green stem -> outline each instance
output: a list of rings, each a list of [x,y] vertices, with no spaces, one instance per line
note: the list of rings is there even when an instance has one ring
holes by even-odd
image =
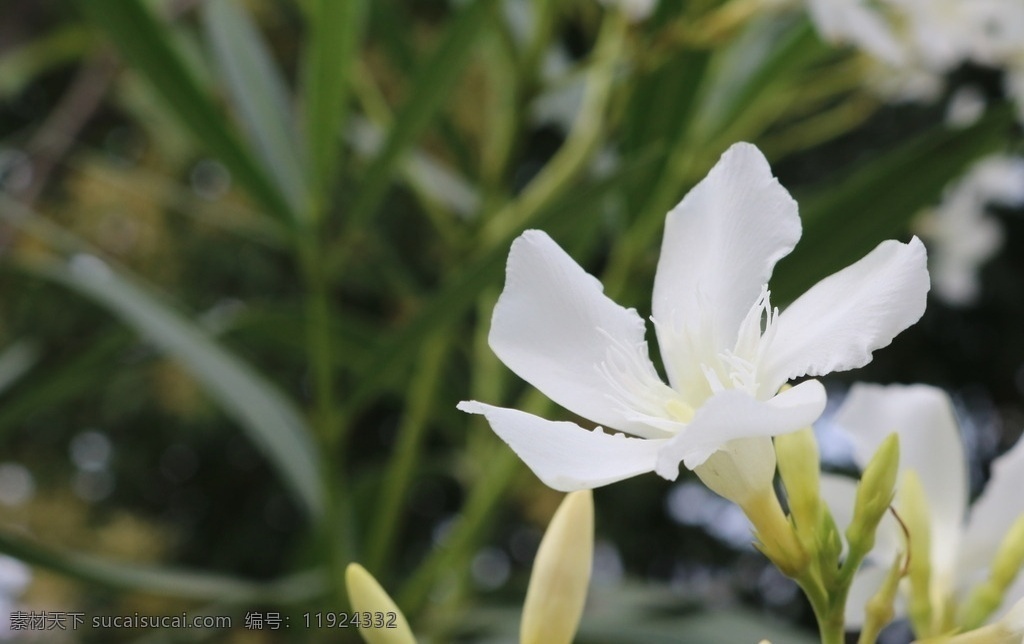
[[[387,569],[387,559],[401,522],[401,509],[411,481],[427,424],[436,394],[449,343],[445,335],[428,341],[420,356],[419,370],[410,386],[405,406],[406,411],[400,425],[394,451],[390,459],[385,477],[384,488],[378,498],[378,502],[367,544],[366,567],[380,577]]]
[[[344,490],[344,435],[339,433],[334,397],[334,372],[332,362],[330,328],[329,286],[324,273],[321,250],[314,229],[305,229],[299,232],[299,252],[306,289],[306,339],[309,363],[313,374],[315,403],[314,422],[315,435],[321,447],[321,468],[326,501],[324,521],[320,527],[320,539],[324,552],[333,601],[339,606],[347,606],[344,578],[345,567],[353,556],[352,538],[345,526],[349,525],[343,505],[349,501],[339,491]]]
[[[464,570],[461,560],[474,556],[477,545],[500,506],[500,501],[516,474],[521,471],[521,463],[517,455],[502,444],[497,444],[488,462],[487,474],[472,489],[462,514],[442,545],[438,546],[408,579],[398,597],[398,602],[409,615],[414,615],[422,609],[439,575],[443,573]]]
[[[551,160],[523,191],[520,196],[492,217],[482,231],[481,238],[487,246],[507,237],[510,232],[528,225],[531,219],[546,205],[569,189],[586,168],[603,139],[615,77],[615,70],[622,54],[627,28],[624,19],[615,12],[609,12],[602,25],[593,55],[594,59],[587,77],[587,87],[583,104],[566,141]]]

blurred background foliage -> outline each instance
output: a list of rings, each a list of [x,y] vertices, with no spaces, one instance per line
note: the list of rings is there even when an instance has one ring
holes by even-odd
[[[1019,132],[989,69],[959,68],[939,105],[886,105],[862,83],[863,60],[854,52],[824,44],[801,11],[767,11],[747,0],[665,1],[643,22],[591,1],[313,0],[51,0],[0,4],[0,527],[0,551],[32,565],[4,585],[14,608],[107,615],[227,614],[236,626],[227,630],[93,630],[35,633],[37,642],[354,641],[355,633],[302,628],[304,612],[347,610],[339,570],[358,559],[393,593],[425,640],[513,641],[533,550],[561,495],[546,489],[484,425],[454,410],[467,397],[556,415],[547,402],[499,364],[485,343],[510,241],[526,227],[544,228],[604,283],[609,295],[646,315],[664,215],[735,140],[759,144],[801,206],[805,238],[772,279],[780,305],[889,237],[908,238],[911,219],[978,157],[1019,147]],[[595,583],[580,642],[813,641],[810,612],[794,588],[750,548],[743,516],[684,475],[674,485],[651,475],[598,491]],[[985,268],[981,299],[966,310],[933,301],[925,318],[861,371],[829,381],[927,382],[952,389],[970,419],[968,445],[983,468],[1024,426],[1024,254],[1024,219],[1005,210],[1006,250]],[[990,107],[968,127],[945,126],[942,101],[967,82],[985,87]],[[244,628],[246,611],[279,612],[290,620],[286,630]]]

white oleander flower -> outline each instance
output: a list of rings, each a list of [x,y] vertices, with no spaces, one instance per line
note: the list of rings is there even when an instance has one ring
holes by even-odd
[[[849,44],[894,67],[904,66],[909,62],[906,47],[888,22],[885,15],[867,0],[806,0],[808,13],[818,32],[828,41],[837,44]]]
[[[824,39],[837,44],[849,44],[863,52],[877,63],[867,71],[867,83],[888,99],[898,101],[911,100],[931,102],[939,97],[945,74],[968,62],[1007,70],[1007,91],[1024,110],[1013,72],[1024,60],[1024,3],[1019,0],[803,0],[814,26]]]
[[[600,282],[585,272],[554,241],[541,231],[526,231],[511,245],[505,286],[493,314],[488,344],[510,369],[569,411],[624,435],[588,430],[572,422],[554,422],[523,412],[472,401],[459,403],[459,410],[485,415],[493,429],[547,485],[565,491],[597,487],[650,471],[674,481],[681,462],[698,473],[713,490],[741,504],[748,493],[770,486],[776,462],[770,437],[808,426],[824,410],[825,390],[817,380],[808,380],[780,393],[780,387],[791,379],[860,367],[923,314],[928,286],[924,246],[915,238],[908,244],[887,240],[860,261],[819,282],[781,314],[770,305],[767,282],[777,261],[790,252],[802,233],[796,203],[774,177],[760,150],[749,144],[732,145],[706,177],[669,213],[653,292],[652,316],[670,385],[664,382],[649,359],[644,323],[635,310],[623,308],[603,294]]]
[[[930,269],[936,294],[949,304],[968,305],[975,301],[980,291],[978,272],[982,264],[992,257],[1001,246],[1003,233],[1000,222],[986,212],[989,205],[1016,207],[1024,205],[1024,158],[997,155],[986,158],[974,165],[967,174],[947,190],[940,205],[922,214],[914,226],[930,249]]]
[[[862,467],[890,432],[898,432],[901,447],[900,480],[908,470],[916,473],[925,495],[930,529],[930,569],[929,592],[935,611],[962,601],[970,588],[986,578],[991,560],[1013,524],[1024,512],[1024,441],[1020,441],[1007,453],[993,462],[991,481],[969,511],[968,466],[950,398],[942,389],[923,385],[881,385],[855,384],[835,416],[835,424],[844,429],[853,441],[855,462]],[[881,586],[897,553],[905,550],[904,539],[894,520],[888,519],[881,524],[869,562],[856,573],[847,604],[847,628],[856,629],[863,623],[865,604]],[[823,473],[820,487],[841,531],[851,520],[855,486],[851,479]],[[999,614],[1024,597],[1024,580],[1018,578],[1007,592]],[[897,601],[896,615],[907,614],[906,601]],[[903,514],[899,492],[893,505],[897,513]]]

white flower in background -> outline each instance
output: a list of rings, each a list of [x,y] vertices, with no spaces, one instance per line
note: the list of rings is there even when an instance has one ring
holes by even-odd
[[[964,128],[974,124],[981,118],[987,106],[987,101],[982,91],[974,86],[965,86],[957,89],[952,95],[947,106],[946,117],[946,123],[955,128]]]
[[[654,470],[667,479],[677,478],[680,460],[718,493],[740,503],[745,493],[771,484],[776,462],[770,437],[808,426],[824,409],[825,390],[817,380],[808,380],[779,394],[780,387],[792,378],[860,367],[923,314],[928,286],[924,246],[916,238],[908,244],[885,241],[862,260],[818,283],[781,314],[770,305],[767,282],[777,261],[790,252],[802,233],[796,203],[774,177],[762,153],[750,144],[735,144],[704,179],[668,214],[653,295],[653,319],[670,385],[664,383],[649,358],[644,323],[635,310],[623,308],[603,294],[600,282],[585,272],[553,241],[541,231],[526,231],[511,246],[504,289],[494,309],[489,346],[510,369],[566,409],[603,426],[634,437],[588,430],[572,422],[554,422],[522,412],[473,401],[459,403],[460,410],[485,415],[493,428],[547,485],[563,491],[597,487]]]
[[[852,437],[855,462],[863,468],[888,434],[894,431],[900,436],[900,481],[906,471],[915,471],[925,494],[930,525],[930,592],[933,608],[963,599],[966,591],[986,577],[991,560],[1011,526],[1024,512],[1024,440],[1017,443],[1010,451],[993,462],[991,481],[968,513],[968,481],[967,462],[950,399],[943,390],[925,385],[893,386],[855,384],[833,420]],[[847,604],[847,628],[856,629],[863,623],[865,604],[881,586],[896,555],[905,548],[901,533],[893,520],[885,520],[879,528],[875,548],[869,556],[869,562],[857,572]],[[842,532],[851,520],[855,495],[855,481],[841,476],[822,474],[821,490]],[[1008,591],[998,615],[1024,595],[1024,580],[1018,579]],[[897,615],[906,613],[906,602],[896,602]],[[901,515],[900,497],[898,492],[894,507]]]
[[[943,75],[968,62],[1007,70],[1008,93],[1016,99],[1024,117],[1024,97],[1013,77],[1024,62],[1024,3],[1019,0],[802,0],[816,28],[824,40],[838,44],[848,44],[862,51],[877,63],[868,73],[868,83],[888,99],[899,101],[910,100],[933,101],[940,95]],[[778,3],[762,0],[769,7]]]
[[[18,560],[5,556],[0,556],[0,639],[12,639],[19,634],[12,630],[10,621],[11,613],[18,609],[17,598],[22,595],[31,581],[32,577],[30,568]]]
[[[966,305],[975,301],[980,291],[978,272],[981,265],[995,254],[1002,242],[1003,232],[998,220],[988,214],[986,208],[990,205],[1013,207],[1024,205],[1024,158],[996,155],[984,159],[972,167],[965,176],[947,190],[940,205],[924,213],[914,226],[930,249],[930,269],[936,294],[951,305]]]
[[[814,25],[825,40],[838,44],[850,44],[895,67],[907,65],[908,54],[903,43],[898,38],[882,13],[869,0],[806,0],[808,12]]]

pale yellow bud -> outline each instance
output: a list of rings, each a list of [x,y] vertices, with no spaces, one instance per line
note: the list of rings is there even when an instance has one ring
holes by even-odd
[[[1021,644],[1024,640],[1024,599],[1017,602],[1003,618],[993,624],[951,637],[941,637],[919,640],[914,644]]]
[[[909,614],[916,633],[925,634],[936,631],[933,618],[933,608],[941,609],[932,605],[931,586],[931,525],[927,497],[919,477],[914,469],[903,472],[898,499],[899,513],[908,534],[909,569],[910,591]]]
[[[820,463],[817,443],[812,429],[809,427],[799,431],[777,436],[774,440],[779,472],[786,490],[790,512],[796,525],[797,531],[806,546],[813,544],[813,537],[817,531],[821,506],[819,487],[820,471]]]
[[[1008,588],[1013,582],[1024,565],[1024,517],[1020,517],[1013,524],[1000,545],[990,567],[989,579],[974,589],[965,604],[961,616],[961,624],[967,628],[973,628],[983,623],[1000,605]]]
[[[594,532],[594,516],[592,492],[588,489],[568,494],[555,513],[538,548],[524,604],[520,632],[520,644],[570,644],[575,636],[584,607],[592,568]]]
[[[351,563],[346,570],[346,585],[353,612],[360,615],[360,634],[368,644],[415,644],[416,641],[404,616],[392,599],[371,574],[359,564]]]

